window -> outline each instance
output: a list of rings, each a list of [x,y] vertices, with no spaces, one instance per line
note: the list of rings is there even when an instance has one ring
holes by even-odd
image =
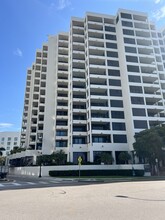
[[[95,143],[111,143],[111,139],[109,135],[105,136],[92,136],[92,142]]]
[[[133,108],[132,109],[133,116],[146,116],[146,114],[145,109]]]
[[[141,86],[130,86],[130,92],[133,93],[143,93],[142,88]]]
[[[129,82],[133,82],[140,83],[141,81],[140,76],[128,75],[128,78]]]
[[[110,92],[110,96],[113,96],[122,97],[122,91],[120,90],[111,89]]]
[[[11,141],[11,137],[8,137],[8,141]]]
[[[3,137],[2,136],[1,141],[4,141],[6,139]]]
[[[14,142],[14,146],[18,145],[17,144],[17,142]]]
[[[67,147],[67,141],[63,140],[57,140],[56,143],[56,147]]]
[[[116,31],[115,27],[107,26],[105,26],[105,31],[113,32],[117,32]]]
[[[120,76],[120,71],[118,70],[108,69],[108,75],[111,76]]]
[[[119,67],[119,62],[117,61],[112,60],[108,60],[107,62],[108,66],[112,66]]]
[[[134,104],[139,104],[143,105],[144,103],[144,99],[141,97],[131,97],[131,103]]]
[[[121,86],[121,81],[119,80],[114,79],[110,79],[109,81],[109,85],[114,86]]]
[[[139,67],[138,66],[128,65],[127,66],[127,71],[130,72],[139,72]]]
[[[124,112],[122,111],[111,111],[111,117],[114,118],[124,119]]]
[[[105,38],[109,40],[116,40],[116,35],[105,34]]]
[[[138,62],[138,58],[135,56],[126,56],[126,61],[129,62],[136,62],[137,63]]]
[[[123,123],[113,122],[112,125],[112,129],[115,130],[126,130],[125,123]]]
[[[143,120],[134,120],[134,128],[141,129],[146,129],[149,127],[147,125],[147,121]]]
[[[126,135],[113,135],[113,139],[114,143],[127,143],[127,139]]]
[[[133,23],[131,22],[126,21],[122,21],[122,26],[131,27],[133,27]]]
[[[57,130],[56,135],[57,136],[67,136],[67,131],[63,130]]]
[[[123,29],[123,34],[126,35],[132,35],[133,36],[134,35],[134,31],[132,30],[127,29]]]
[[[121,13],[121,18],[129,19],[133,19],[132,18],[131,14],[123,13]]]
[[[117,44],[115,43],[106,43],[106,48],[110,48],[117,49]]]
[[[131,38],[124,38],[124,43],[131,44],[135,44],[135,39]]]
[[[18,137],[14,137],[14,141],[17,141],[18,139]]]
[[[61,121],[57,120],[56,123],[56,125],[67,126],[67,121]]]
[[[135,47],[131,47],[125,46],[125,52],[132,53],[137,53],[137,51]]]
[[[123,107],[123,101],[121,100],[110,100],[111,106],[112,107]]]
[[[82,138],[78,137],[73,137],[73,144],[86,144],[86,138],[84,137],[80,137]]]
[[[11,143],[12,142],[7,142],[7,145],[10,145]]]
[[[107,57],[114,57],[118,58],[118,53],[117,52],[107,51]]]

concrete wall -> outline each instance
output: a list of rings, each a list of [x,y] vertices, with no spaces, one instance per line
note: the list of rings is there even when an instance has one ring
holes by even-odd
[[[81,170],[91,170],[95,169],[102,170],[115,170],[122,169],[120,170],[133,169],[131,168],[138,169],[144,169],[144,165],[142,164],[135,164],[133,165],[130,164],[126,165],[83,165],[81,166]],[[38,166],[34,167],[16,167],[12,168],[12,166],[9,170],[9,174],[16,175],[22,175],[37,176],[39,175],[39,171],[40,167]],[[42,176],[49,176],[49,171],[52,170],[78,170],[79,168],[79,166],[77,165],[72,165],[68,166],[42,166]]]

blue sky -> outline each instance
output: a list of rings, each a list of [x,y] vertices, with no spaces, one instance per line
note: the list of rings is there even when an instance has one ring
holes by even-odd
[[[0,59],[0,131],[16,131],[21,129],[21,121],[23,109],[24,96],[26,76],[26,69],[31,66],[35,58],[35,51],[42,46],[43,42],[47,41],[47,35],[56,34],[61,31],[69,31],[70,20],[71,16],[84,17],[86,11],[93,12],[116,15],[118,8],[130,9],[133,10],[146,12],[152,21],[154,21],[159,28],[165,26],[165,0],[1,0],[0,13],[0,26],[1,30],[0,41],[0,49],[1,47]]]

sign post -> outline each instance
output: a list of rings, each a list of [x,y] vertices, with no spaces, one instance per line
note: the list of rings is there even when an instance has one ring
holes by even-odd
[[[82,161],[82,157],[80,155],[78,158],[79,171],[79,180],[80,178],[80,170]]]

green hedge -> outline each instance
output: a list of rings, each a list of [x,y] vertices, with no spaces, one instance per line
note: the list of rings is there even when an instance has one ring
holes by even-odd
[[[81,176],[132,176],[133,174],[132,170],[81,170]],[[50,172],[49,170],[49,175],[53,177],[72,176],[78,176],[79,174],[79,170],[69,170],[59,171],[51,170]],[[144,170],[134,170],[135,176],[143,176],[144,174]]]

